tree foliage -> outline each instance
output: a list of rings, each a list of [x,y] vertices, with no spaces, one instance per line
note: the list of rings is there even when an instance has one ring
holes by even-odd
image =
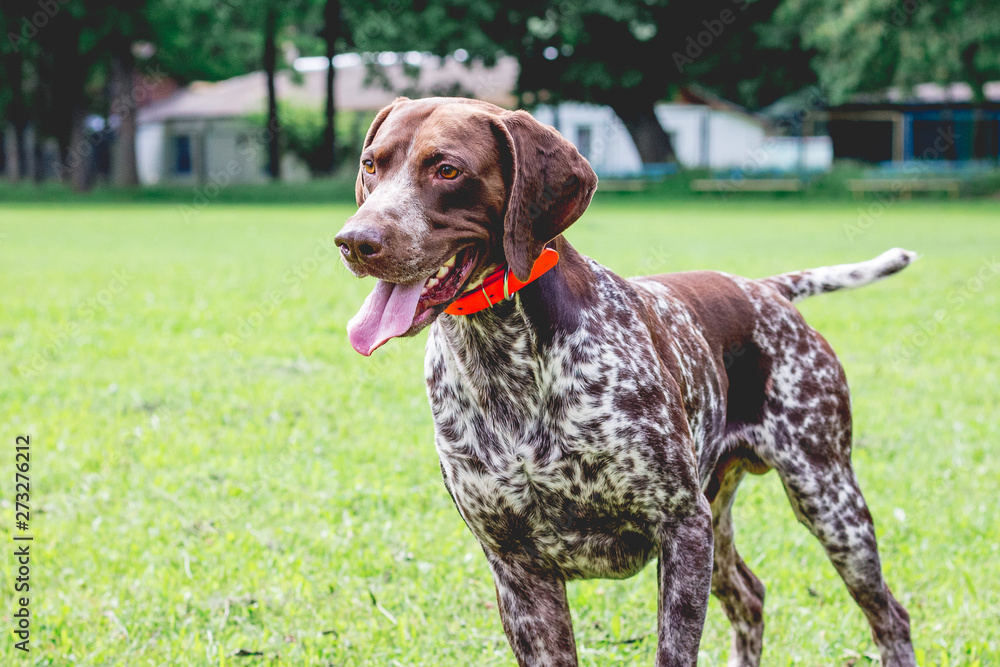
[[[628,127],[645,163],[671,160],[670,141],[654,116],[654,103],[673,97],[681,86],[698,83],[751,106],[762,106],[815,80],[793,31],[769,24],[779,0],[713,0],[696,4],[676,0],[514,0],[501,4],[481,0],[385,0],[357,17],[354,36],[359,46],[383,47],[388,43],[447,56],[460,46],[473,56],[490,64],[500,52],[516,57],[521,67],[517,90],[524,104],[573,100],[610,105]]]
[[[259,12],[259,3],[238,2],[234,0],[150,0],[147,15],[155,48],[152,63],[182,83],[198,80],[216,81],[259,69],[262,49],[262,17]]]
[[[993,0],[784,0],[775,20],[782,25],[800,27],[804,44],[816,52],[811,64],[832,101],[839,102],[858,92],[880,91],[892,86],[907,88],[923,82],[950,83],[960,81],[970,84],[977,99],[983,100],[983,85],[988,81],[1000,78],[1000,5]]]

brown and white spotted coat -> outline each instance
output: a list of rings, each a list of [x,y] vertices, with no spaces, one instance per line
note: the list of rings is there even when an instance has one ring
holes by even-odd
[[[525,114],[459,99],[398,101],[375,120],[365,148],[380,166],[372,180],[364,168],[359,176],[359,210],[339,236],[348,266],[356,273],[409,285],[435,276],[446,258],[458,256],[452,286],[421,296],[408,336],[430,323],[425,369],[443,477],[458,511],[483,548],[494,576],[503,626],[520,665],[555,666],[578,664],[564,582],[576,578],[628,578],[656,558],[659,584],[657,665],[695,665],[710,591],[719,598],[734,628],[730,665],[759,665],[762,644],[764,588],[735,551],[730,508],[743,475],[777,469],[797,517],[817,536],[870,623],[885,666],[914,665],[907,614],[883,581],[872,522],[850,464],[851,434],[850,400],[843,370],[827,342],[805,322],[791,301],[826,291],[865,284],[906,267],[914,255],[898,248],[868,262],[752,280],[715,272],[695,272],[624,279],[575,251],[560,233],[588,206],[597,178],[572,146]],[[520,278],[546,244],[560,252],[560,264],[511,298],[477,314],[456,318],[440,311],[505,259]],[[462,162],[463,183],[441,182],[440,161]],[[437,240],[440,214],[462,220]],[[397,191],[366,210],[381,188]]]

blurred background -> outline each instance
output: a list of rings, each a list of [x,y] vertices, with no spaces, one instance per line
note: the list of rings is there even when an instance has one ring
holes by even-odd
[[[643,189],[667,179],[680,191],[836,192],[982,194],[999,188],[996,172],[1000,141],[1000,5],[989,0],[722,0],[695,4],[656,0],[573,0],[496,3],[476,0],[120,0],[90,4],[75,0],[5,0],[0,18],[0,172],[7,183],[60,183],[78,192],[106,186],[122,189],[311,181],[351,171],[374,112],[397,96],[472,96],[507,107],[527,108],[573,141],[611,188]]]

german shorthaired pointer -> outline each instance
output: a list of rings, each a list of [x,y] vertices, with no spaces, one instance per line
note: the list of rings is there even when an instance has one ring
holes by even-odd
[[[517,660],[523,667],[578,664],[564,582],[575,578],[629,578],[657,557],[659,586],[657,666],[695,665],[710,591],[720,600],[733,626],[730,665],[759,665],[762,647],[764,586],[741,559],[734,544],[730,508],[743,475],[777,470],[797,518],[818,538],[869,622],[885,667],[915,665],[907,614],[882,577],[873,524],[850,462],[852,424],[845,372],[827,341],[807,324],[791,303],[816,294],[867,284],[907,267],[916,255],[897,248],[867,262],[808,270],[757,280],[704,271],[624,279],[576,252],[560,234],[585,211],[597,186],[596,174],[571,144],[527,114],[465,99],[400,99],[379,113],[367,134],[356,187],[359,209],[336,238],[347,267],[358,276],[375,276],[377,284],[347,328],[355,350],[367,356],[392,337],[413,335],[431,324],[424,369],[443,477],[458,510],[484,551],[494,577],[502,624]]]

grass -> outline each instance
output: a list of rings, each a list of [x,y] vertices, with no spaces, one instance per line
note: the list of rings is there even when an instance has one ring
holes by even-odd
[[[422,377],[423,338],[392,342],[367,361],[350,350],[343,327],[372,285],[351,279],[326,247],[351,209],[345,205],[260,207],[213,203],[186,222],[176,204],[19,204],[0,207],[0,403],[3,407],[0,459],[1,665],[512,665],[483,556],[452,505],[440,480]],[[841,354],[853,387],[856,429],[855,465],[877,525],[886,577],[909,611],[921,665],[1000,665],[1000,474],[998,402],[1000,276],[988,267],[1000,250],[996,203],[893,203],[859,226],[859,205],[794,201],[656,203],[619,197],[599,200],[567,235],[579,249],[624,274],[711,267],[751,276],[871,257],[896,244],[917,249],[924,258],[898,277],[860,291],[821,296],[802,304],[804,313]],[[768,588],[764,665],[865,665],[876,653],[865,622],[814,539],[794,520],[774,473],[744,482],[736,507],[737,545]],[[569,587],[582,665],[654,664],[656,568],[628,580],[571,583]],[[13,441],[22,432],[32,436],[32,652],[26,657],[13,647]],[[729,624],[713,598],[699,664],[723,665],[728,651]]]

